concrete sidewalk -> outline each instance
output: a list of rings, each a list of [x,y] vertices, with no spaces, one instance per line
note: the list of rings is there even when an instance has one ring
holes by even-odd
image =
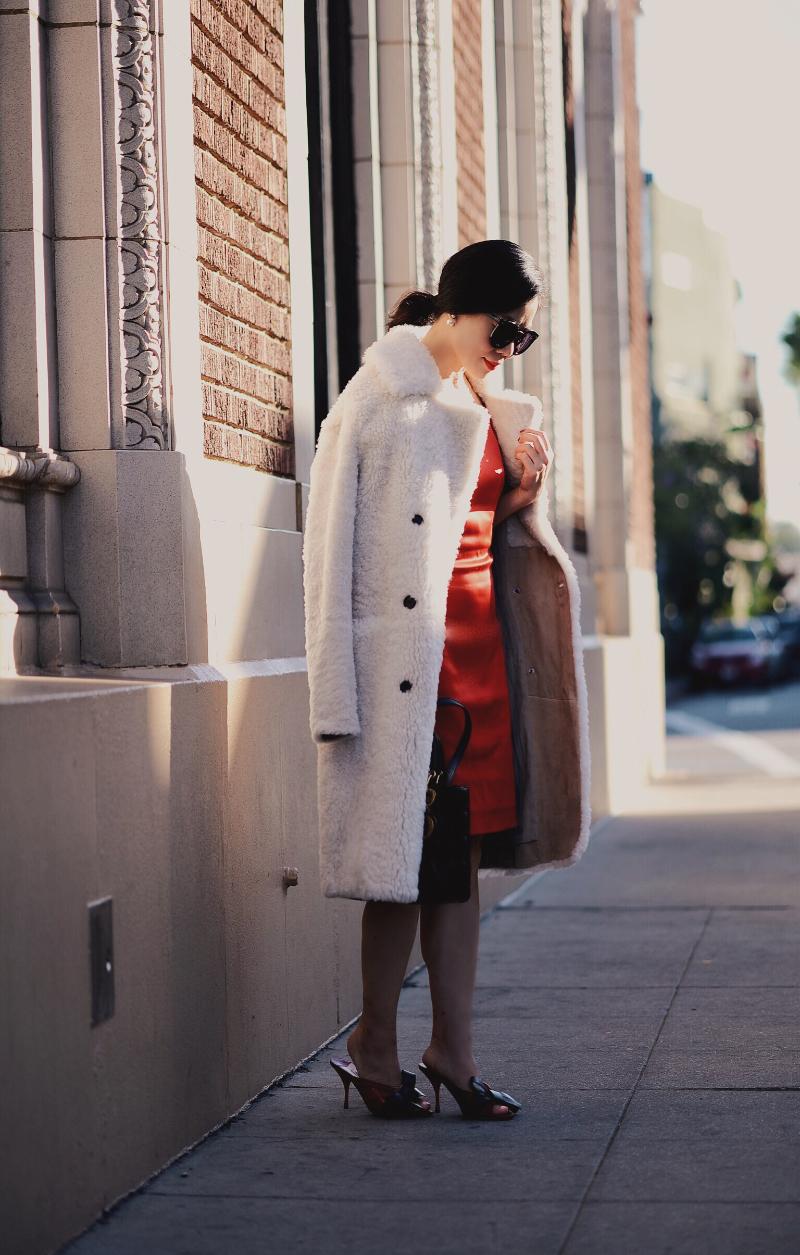
[[[514,1121],[492,1125],[465,1121],[443,1089],[441,1114],[424,1121],[387,1122],[372,1117],[352,1088],[350,1110],[343,1110],[343,1088],[327,1060],[344,1049],[344,1035],[64,1248],[71,1255],[244,1255],[255,1251],[412,1255],[500,1251],[508,1255],[781,1255],[800,1250],[800,816],[800,789],[741,781],[720,795],[717,782],[684,791],[662,787],[641,815],[618,818],[597,830],[580,865],[538,876],[483,921],[476,1005],[476,1052],[484,1078],[520,1098],[524,1109]],[[400,1007],[401,1062],[415,1070],[429,1029],[429,997],[424,969],[403,988]]]

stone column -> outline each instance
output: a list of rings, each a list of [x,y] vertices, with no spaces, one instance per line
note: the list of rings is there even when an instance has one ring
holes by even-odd
[[[382,255],[384,302],[386,314],[408,287],[435,287],[441,263],[439,168],[441,164],[436,106],[438,91],[435,12],[431,0],[376,0],[377,99],[382,220]]]
[[[596,637],[595,591],[588,551],[594,516],[594,401],[592,379],[592,334],[587,161],[586,152],[583,40],[583,14],[586,0],[565,0],[562,6],[562,36],[566,43],[563,60],[567,77],[564,86],[565,127],[567,146],[567,167],[569,299],[573,476],[572,512],[573,516],[573,559],[581,589],[583,631],[590,641]]]
[[[187,661],[181,528],[183,456],[173,453],[164,324],[166,240],[162,190],[162,121],[160,113],[161,15],[159,0],[103,0],[103,4],[52,5],[64,17],[49,29],[52,102],[51,145],[54,155],[53,204],[55,239],[61,446],[81,469],[81,484],[70,496],[65,513],[66,581],[82,612],[82,660],[105,666],[176,664]]]
[[[521,6],[506,0],[495,0],[495,32],[501,224],[502,235],[516,241],[531,254],[544,273],[548,291],[537,319],[542,339],[523,358],[512,358],[504,367],[506,386],[539,395],[543,402],[546,428],[556,455],[550,494],[554,523],[566,545],[571,544],[571,502],[572,454],[570,386],[566,176],[559,4],[552,0],[540,0]]]
[[[556,530],[568,548],[572,542],[572,458],[573,454],[571,389],[566,174],[566,147],[563,96],[561,22],[560,0],[533,0],[531,37],[533,77],[533,111],[532,154],[535,173],[535,193],[538,247],[529,249],[543,267],[549,291],[539,318],[542,334],[538,363],[533,349],[523,360],[523,387],[541,394],[546,417],[551,423],[555,462],[550,492]],[[539,370],[542,386],[532,388],[526,379]],[[520,213],[520,229],[525,233],[525,213]]]
[[[385,312],[382,230],[383,215],[380,164],[380,145],[378,107],[378,72],[377,19],[374,0],[351,0],[353,99],[357,104],[353,119],[355,182],[357,210],[360,341],[363,349],[374,341],[383,329]]]
[[[427,290],[436,290],[442,263],[442,168],[440,122],[438,103],[440,98],[436,0],[411,0],[411,30],[412,109],[415,161],[414,166],[416,269],[419,284]]]
[[[359,244],[358,257],[361,300],[361,342],[364,347],[383,333],[387,313],[404,291],[412,287],[435,288],[443,259],[443,183],[442,128],[439,105],[441,96],[441,6],[451,0],[352,0],[353,95],[357,105],[354,128]]]
[[[586,81],[586,125],[588,158],[594,363],[593,368],[596,433],[596,515],[592,546],[601,630],[609,635],[625,635],[630,631],[631,613],[629,574],[628,515],[632,465],[632,439],[627,284],[624,150],[617,13],[607,0],[589,0],[585,22],[587,58]]]
[[[587,0],[584,21],[585,95],[585,140],[587,165],[592,329],[592,378],[594,397],[594,504],[588,551],[597,594],[597,636],[586,660],[594,697],[593,744],[597,766],[595,804],[604,811],[624,804],[641,784],[663,769],[663,644],[658,630],[656,572],[637,560],[649,547],[635,543],[633,502],[635,477],[649,475],[649,462],[637,453],[634,438],[634,373],[640,368],[630,310],[642,307],[636,286],[643,283],[640,258],[630,248],[632,232],[628,217],[629,198],[641,195],[638,161],[631,163],[636,123],[625,115],[635,78],[631,47],[624,57],[620,24],[634,15],[619,10],[627,0]],[[640,437],[649,420],[645,412],[639,415]]]
[[[56,337],[56,298],[50,133],[51,121],[47,87],[48,35],[38,1],[25,5],[0,1],[0,339],[0,673],[58,668],[78,660],[79,628],[76,607],[64,588],[61,517],[64,494],[79,478],[78,468],[55,452],[60,446]],[[58,12],[63,5],[52,2],[48,10]]]

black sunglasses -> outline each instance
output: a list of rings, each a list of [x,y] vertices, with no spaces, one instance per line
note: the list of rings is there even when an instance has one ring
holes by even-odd
[[[518,355],[526,351],[539,337],[539,333],[521,325],[510,319],[490,314],[486,315],[494,321],[495,325],[489,337],[490,343],[495,349],[503,349],[513,342],[514,346],[514,355]]]

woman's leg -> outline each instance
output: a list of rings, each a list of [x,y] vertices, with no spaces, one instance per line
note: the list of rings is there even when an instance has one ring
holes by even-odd
[[[419,904],[369,901],[365,903],[362,919],[362,936],[361,955],[363,994],[363,1008],[361,1017],[347,1039],[348,1052],[361,1076],[397,1086],[401,1083],[400,1067],[397,1049],[396,1017],[400,991],[405,978],[409,957],[416,934],[420,908]]]
[[[472,1006],[478,951],[480,910],[477,873],[480,860],[480,837],[472,837],[471,848],[472,892],[468,902],[422,905],[420,917],[420,936],[423,958],[428,968],[433,1015],[431,1043],[423,1053],[422,1060],[440,1071],[458,1087],[468,1089],[470,1076],[480,1074],[473,1052],[472,1037]],[[507,1111],[505,1104],[493,1104],[498,1115]]]

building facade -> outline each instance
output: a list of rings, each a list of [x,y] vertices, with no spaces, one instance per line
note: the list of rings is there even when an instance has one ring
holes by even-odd
[[[688,666],[690,648],[703,620],[731,613],[740,620],[768,609],[780,590],[780,579],[773,578],[769,556],[763,464],[763,418],[755,356],[738,349],[735,322],[736,305],[741,294],[730,264],[727,239],[708,225],[699,207],[668,195],[649,172],[643,182],[645,234],[644,267],[649,320],[659,579],[668,671],[678,674]]]
[[[662,764],[663,669],[653,559],[649,394],[633,41],[635,0],[31,0],[0,3],[0,729],[3,767],[1,934],[4,1069],[5,1178],[16,1201],[2,1228],[16,1252],[50,1250],[336,1033],[360,1010],[360,903],[322,898],[317,877],[316,753],[308,732],[301,556],[310,467],[321,420],[405,289],[434,286],[445,257],[474,238],[513,237],[535,256],[549,282],[536,350],[506,365],[506,384],[540,394],[556,459],[551,490],[554,527],[573,556],[582,587],[597,815],[620,808]],[[510,889],[498,882],[484,906]]]
[[[655,396],[656,436],[667,440],[694,438],[723,439],[733,411],[740,406],[740,356],[737,349],[734,318],[738,291],[730,263],[726,238],[708,226],[699,207],[669,196],[649,174],[644,183],[645,212],[649,221],[649,246],[645,261],[646,279],[652,316],[652,383]]]

